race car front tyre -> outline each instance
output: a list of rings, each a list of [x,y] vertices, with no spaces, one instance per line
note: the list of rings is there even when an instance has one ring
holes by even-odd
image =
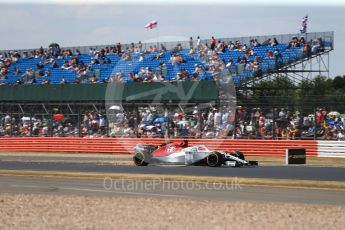
[[[206,161],[207,165],[211,167],[219,167],[224,163],[223,161],[223,157],[221,153],[217,152],[212,152],[207,156]]]
[[[147,166],[148,164],[148,163],[147,160],[148,162],[147,156],[144,156],[146,155],[140,152],[136,152],[133,158],[134,164],[137,166]]]

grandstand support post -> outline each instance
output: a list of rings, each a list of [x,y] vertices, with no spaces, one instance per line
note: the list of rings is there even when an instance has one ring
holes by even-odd
[[[329,51],[327,54],[327,62],[328,70],[330,65]],[[327,73],[328,77],[327,75],[328,79],[330,78],[330,73],[329,75],[330,71],[327,71]]]

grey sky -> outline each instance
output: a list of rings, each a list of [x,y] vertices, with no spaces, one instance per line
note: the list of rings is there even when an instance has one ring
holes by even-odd
[[[52,4],[30,4],[20,3],[14,4],[0,3],[0,12],[1,16],[0,27],[2,31],[0,37],[0,50],[9,49],[35,48],[41,46],[45,47],[52,42],[56,42],[63,46],[74,46],[112,44],[119,41],[125,43],[149,40],[156,36],[156,31],[149,31],[143,28],[146,23],[151,20],[158,20],[159,24],[158,32],[160,36],[174,36],[186,38],[190,36],[195,37],[199,35],[203,38],[218,37],[232,37],[277,34],[297,33],[300,27],[301,19],[305,14],[309,15],[308,32],[316,32],[335,31],[335,50],[331,55],[331,76],[344,75],[345,71],[343,54],[345,50],[345,32],[343,28],[345,4],[333,4],[328,7],[323,6],[289,5],[255,5],[249,4],[243,5],[225,4],[193,4],[189,1],[189,4],[170,4],[164,5],[112,4],[106,3],[99,5],[80,4],[76,5]]]

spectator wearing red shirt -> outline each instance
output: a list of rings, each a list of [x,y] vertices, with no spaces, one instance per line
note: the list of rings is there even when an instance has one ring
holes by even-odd
[[[214,50],[216,45],[216,41],[214,37],[212,36],[211,40],[210,41],[210,46],[211,50]]]
[[[323,109],[319,108],[316,114],[316,122],[318,127],[321,127],[322,121],[323,123],[324,117],[322,111],[322,110]]]

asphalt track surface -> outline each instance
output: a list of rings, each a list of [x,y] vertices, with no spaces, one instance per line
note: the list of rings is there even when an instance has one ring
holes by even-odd
[[[292,203],[315,204],[332,205],[345,206],[345,191],[326,190],[291,188],[267,187],[244,186],[239,183],[221,184],[191,182],[153,181],[133,181],[129,180],[93,179],[72,179],[50,178],[42,178],[15,176],[0,176],[0,199],[1,193],[22,194],[40,194],[63,195],[103,196],[110,196],[115,197],[124,196],[145,197],[172,198],[200,200],[244,201],[265,202],[277,202]]]
[[[215,168],[199,166],[162,166],[154,165],[143,167],[128,165],[120,165],[105,163],[100,164],[96,163],[81,163],[59,162],[38,162],[0,161],[0,170],[19,170],[48,171],[71,172],[111,173],[149,174],[164,175],[179,175],[202,176],[242,177],[253,178],[282,179],[303,180],[332,181],[345,182],[345,168],[341,167],[330,167],[308,166],[271,166],[243,167],[239,168],[225,167]]]

